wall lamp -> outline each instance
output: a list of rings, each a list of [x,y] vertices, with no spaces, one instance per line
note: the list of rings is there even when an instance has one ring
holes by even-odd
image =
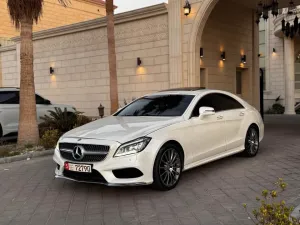
[[[52,67],[50,67],[50,75],[53,75],[54,73],[54,68]]]
[[[221,60],[225,61],[226,60],[226,56],[225,51],[221,53]]]
[[[246,64],[247,60],[246,62],[246,55],[242,55],[241,60],[242,63]]]
[[[184,9],[184,15],[187,16],[191,13],[191,6],[188,0],[186,0],[185,6],[183,7]]]
[[[273,53],[276,53],[276,49],[274,47],[273,49]]]
[[[204,49],[202,48],[200,48],[200,57],[203,58],[204,56]]]
[[[139,67],[142,63],[141,59],[140,58],[139,56],[137,59],[137,64]]]

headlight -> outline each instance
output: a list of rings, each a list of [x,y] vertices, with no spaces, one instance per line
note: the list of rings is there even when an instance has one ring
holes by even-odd
[[[59,151],[59,143],[62,139],[62,137],[60,137],[55,148],[55,151]]]
[[[59,149],[59,142],[57,142],[57,144],[55,148],[55,151],[58,151]]]
[[[122,144],[117,150],[114,156],[114,157],[118,157],[128,155],[135,154],[144,150],[150,141],[152,139],[149,137],[144,137]]]

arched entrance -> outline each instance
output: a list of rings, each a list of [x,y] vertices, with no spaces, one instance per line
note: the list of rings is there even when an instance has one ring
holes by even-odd
[[[194,19],[191,28],[188,44],[188,49],[186,58],[187,60],[187,80],[186,85],[191,86],[207,86],[201,84],[200,80],[205,80],[208,88],[225,90],[239,95],[245,100],[259,108],[259,80],[258,51],[258,28],[255,22],[254,11],[252,7],[246,6],[235,0],[208,0],[203,2],[198,11],[193,15]],[[221,54],[224,50],[226,54],[226,61],[221,61]],[[203,48],[204,56],[200,60],[200,48]],[[200,70],[208,76],[202,79],[200,75]],[[246,57],[245,63],[240,59],[245,55]]]
[[[189,55],[188,60],[189,64],[188,69],[188,85],[191,86],[197,86],[195,77],[197,76],[199,70],[199,74],[200,72],[200,65],[196,62],[199,62],[200,58],[199,54],[196,51],[196,46],[195,48],[197,41],[199,44],[200,40],[199,37],[201,37],[206,23],[211,13],[215,6],[219,1],[220,0],[208,0],[203,2],[199,11],[196,13],[194,21],[192,27],[189,44],[188,43],[189,49]]]

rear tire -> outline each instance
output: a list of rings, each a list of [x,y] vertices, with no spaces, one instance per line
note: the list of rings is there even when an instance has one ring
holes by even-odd
[[[245,156],[250,157],[255,157],[257,154],[259,150],[259,133],[257,127],[253,126],[250,126],[247,132],[245,140],[245,148],[244,152],[243,152]]]
[[[159,151],[155,160],[153,171],[153,179],[154,181],[152,185],[153,188],[163,191],[167,191],[172,189],[176,187],[180,179],[182,173],[183,163],[183,159],[180,153],[179,147],[173,144],[166,144]]]

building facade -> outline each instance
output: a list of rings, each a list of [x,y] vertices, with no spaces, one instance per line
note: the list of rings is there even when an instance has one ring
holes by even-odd
[[[259,50],[260,56],[260,68],[262,68],[264,72],[264,109],[267,110],[278,100],[279,103],[285,106],[285,114],[295,114],[294,105],[300,101],[300,40],[297,34],[294,38],[286,37],[282,31],[282,20],[284,19],[292,25],[295,15],[287,16],[288,9],[284,8],[280,12],[279,16],[274,18],[269,14],[270,19],[265,22],[262,18],[259,27],[260,29],[259,34],[260,46]],[[297,17],[300,17],[299,13]]]
[[[72,0],[68,6],[69,7],[64,7],[56,0],[45,0],[44,3],[43,14],[40,21],[37,25],[34,25],[34,31],[38,31],[75,23],[85,21],[102,17],[106,15],[105,8],[105,2],[101,0]],[[7,7],[7,0],[0,0],[0,38],[5,39],[19,35],[19,31],[17,31],[11,21]]]
[[[128,101],[146,94],[163,89],[178,87],[197,86],[203,86],[207,88],[224,90],[237,94],[254,106],[259,108],[259,28],[255,22],[255,8],[258,1],[254,0],[241,1],[237,0],[190,0],[191,12],[186,16],[182,10],[186,0],[169,0],[169,4],[161,4],[116,15],[115,22],[118,86],[120,105],[121,107],[125,98]],[[94,116],[98,114],[97,109],[100,103],[105,106],[105,114],[108,115],[110,111],[108,58],[106,28],[105,17],[34,33],[34,65],[36,90],[47,98],[54,102],[72,104],[87,115]],[[0,48],[0,52],[2,60],[2,78],[3,86],[19,86],[20,76],[20,38],[13,38],[14,44]],[[51,66],[54,70],[53,75],[48,71]],[[139,57],[141,64],[136,64]],[[285,1],[279,3],[284,5]]]

